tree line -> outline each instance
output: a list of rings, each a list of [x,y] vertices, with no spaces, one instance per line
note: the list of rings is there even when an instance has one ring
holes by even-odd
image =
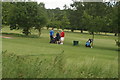
[[[87,2],[73,1],[72,5],[71,3],[69,8],[67,5],[65,5],[63,10],[62,10],[58,7],[55,9],[46,9],[44,3],[30,2],[3,2],[2,5],[2,24],[5,25],[9,25],[11,30],[16,29],[22,29],[22,30],[25,35],[29,35],[31,33],[30,30],[34,28],[35,29],[37,29],[39,33],[38,33],[40,37],[42,27],[48,27],[46,28],[53,27],[59,29],[69,29],[73,32],[75,30],[80,30],[82,34],[84,30],[85,31],[88,31],[94,36],[95,33],[103,32],[108,33],[108,32],[113,33],[115,33],[115,36],[117,36],[119,32],[120,34],[119,28],[120,26],[118,25],[119,21],[119,10],[120,2],[116,2],[115,0],[111,2]]]
[[[59,10],[61,9],[57,8],[53,10],[49,9],[50,10],[47,10],[49,14],[50,22],[48,25],[48,27],[51,26],[53,26],[57,28],[69,29],[73,32],[75,30],[80,30],[82,34],[84,30],[87,31],[88,31],[92,34],[102,32],[108,33],[108,32],[112,33],[116,33],[115,34],[116,37],[119,32],[118,29],[119,25],[118,27],[118,19],[119,21],[118,14],[118,7],[120,4],[119,2],[111,2],[113,3],[109,2],[72,2],[74,3],[69,6],[71,6],[70,8],[65,5],[64,8],[64,10]]]

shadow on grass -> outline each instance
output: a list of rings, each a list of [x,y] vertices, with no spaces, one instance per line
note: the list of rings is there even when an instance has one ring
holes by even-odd
[[[55,56],[59,54],[38,54],[34,55],[30,54],[32,55],[18,55],[21,56],[27,57],[30,56]]]
[[[93,34],[87,33],[76,32],[66,31],[64,32],[70,33],[83,34],[91,35]],[[95,35],[106,36],[114,36],[114,33],[113,35],[109,34],[99,34],[95,33]]]
[[[106,47],[103,45],[104,46],[100,46],[94,45],[96,46],[92,46],[94,47],[90,49],[94,49],[105,50],[114,51],[120,51],[120,48],[116,48]],[[85,44],[83,44],[79,43],[79,44],[74,46],[72,42],[70,43],[71,42],[66,42],[65,45],[78,48],[78,47],[81,48],[82,47],[83,48],[87,48],[85,49],[89,48],[91,47],[86,47]]]
[[[11,36],[16,37],[20,37],[33,38],[40,38],[36,35],[28,35],[28,36],[23,34],[15,33],[2,33],[3,36]]]
[[[118,48],[113,48],[101,46],[94,46],[93,48],[97,49],[106,50],[115,51],[119,51]]]

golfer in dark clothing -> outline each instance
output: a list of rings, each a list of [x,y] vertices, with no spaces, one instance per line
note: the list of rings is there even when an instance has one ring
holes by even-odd
[[[58,45],[60,42],[60,38],[61,38],[58,30],[56,34],[56,40]]]
[[[51,31],[50,29],[50,44],[52,42],[54,34],[53,27]]]

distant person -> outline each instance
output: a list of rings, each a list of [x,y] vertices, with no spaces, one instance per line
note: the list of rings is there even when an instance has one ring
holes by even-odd
[[[54,38],[53,39],[54,33],[53,27],[50,31],[50,44]]]
[[[92,48],[91,44],[93,41],[93,39],[89,39],[86,43],[85,46],[88,47]]]
[[[87,41],[85,46],[87,47],[91,47],[90,42],[91,41]]]
[[[65,33],[62,29],[62,32],[60,34],[61,40],[61,44],[65,43],[64,42]]]
[[[57,42],[55,43],[60,44],[60,40],[61,36],[60,38],[60,33],[61,32],[57,31],[56,36],[56,40]]]

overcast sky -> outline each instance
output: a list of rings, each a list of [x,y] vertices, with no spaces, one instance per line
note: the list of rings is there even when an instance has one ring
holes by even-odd
[[[72,0],[36,0],[37,2],[41,2],[45,3],[45,6],[48,10],[48,8],[53,9],[55,9],[56,7],[60,7],[58,8],[63,9],[63,6],[66,4],[68,7],[72,2]]]
[[[59,7],[61,9],[63,9],[63,7],[66,3],[67,6],[71,6],[69,5],[73,3],[73,1],[71,0],[31,0],[33,1],[37,1],[38,3],[43,2],[44,3],[46,8],[49,9],[56,9],[54,8]],[[95,2],[108,1],[112,1],[110,0],[84,0],[81,1],[87,2]],[[13,1],[11,0],[1,0],[7,2]],[[75,0],[76,1],[80,1],[82,0]],[[22,1],[20,0],[15,0],[18,1]],[[120,1],[120,0],[116,0],[119,1]],[[21,0],[23,1],[25,0]],[[28,0],[26,0],[26,1],[27,1]]]
[[[67,6],[70,6],[71,2],[72,3],[74,2],[71,0],[34,0],[37,1],[39,4],[39,2],[43,2],[44,3],[46,8],[49,9],[47,8],[54,9],[57,7],[60,7],[58,8],[63,9],[63,7],[66,3]],[[107,1],[111,1],[109,0],[83,0],[86,2],[96,2]],[[75,1],[79,1],[81,0],[77,0]]]

